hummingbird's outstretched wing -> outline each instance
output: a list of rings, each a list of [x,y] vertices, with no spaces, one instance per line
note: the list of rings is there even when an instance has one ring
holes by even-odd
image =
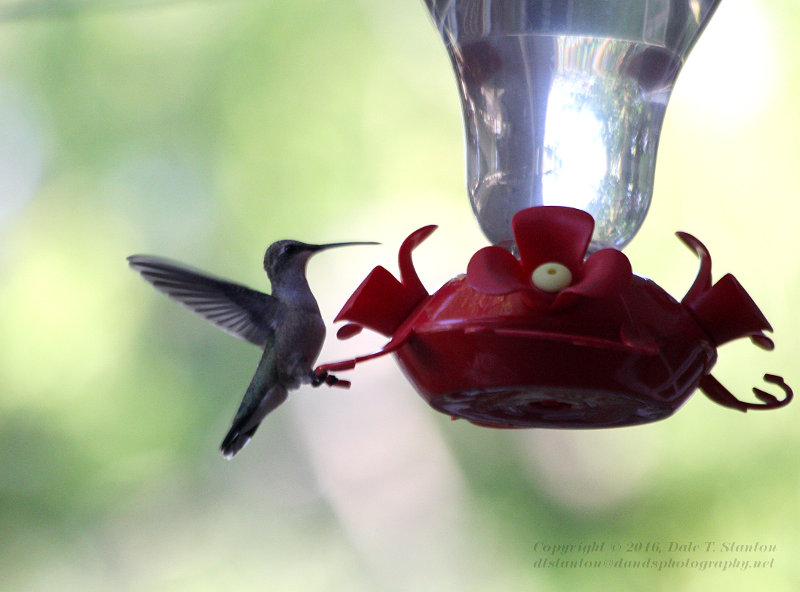
[[[157,289],[225,331],[233,335],[264,348],[274,331],[273,323],[277,307],[277,300],[271,295],[254,290],[238,284],[214,277],[181,264],[157,257],[142,255],[134,255],[127,258],[130,266]]]

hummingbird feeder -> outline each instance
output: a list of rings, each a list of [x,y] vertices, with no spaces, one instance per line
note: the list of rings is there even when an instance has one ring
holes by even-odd
[[[792,390],[778,375],[766,374],[763,379],[783,390],[780,398],[754,387],[757,402],[741,401],[711,375],[720,344],[748,336],[756,346],[772,350],[771,326],[739,282],[730,273],[712,284],[710,253],[696,237],[679,231],[678,237],[699,259],[699,273],[680,303],[652,281],[633,274],[628,258],[621,251],[644,221],[651,197],[659,135],[671,89],[688,54],[721,0],[424,0],[449,52],[457,79],[465,125],[468,191],[479,226],[492,244],[473,254],[466,271],[429,295],[412,263],[412,251],[437,228],[427,225],[408,236],[399,249],[399,279],[378,265],[353,293],[335,320],[349,322],[338,331],[338,338],[352,337],[366,327],[390,339],[378,352],[318,367],[318,373],[348,370],[369,359],[392,353],[420,395],[436,410],[487,427],[597,428],[641,424],[669,417],[698,388],[716,403],[739,410],[780,408],[792,401]]]

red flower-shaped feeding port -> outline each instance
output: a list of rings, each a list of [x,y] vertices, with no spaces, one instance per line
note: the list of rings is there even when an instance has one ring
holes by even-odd
[[[400,281],[383,267],[376,267],[348,300],[336,319],[351,322],[339,330],[339,338],[351,337],[365,327],[391,338],[380,351],[350,360],[321,366],[318,371],[340,371],[377,356],[393,352],[410,381],[431,406],[440,411],[484,426],[588,428],[642,424],[670,416],[698,387],[715,402],[740,410],[782,407],[791,401],[792,391],[779,376],[765,375],[765,380],[779,386],[785,395],[780,400],[760,389],[753,389],[759,403],[739,401],[710,374],[719,344],[747,335],[759,346],[771,350],[772,342],[762,333],[772,327],[740,284],[729,274],[712,286],[710,255],[699,240],[682,232],[677,236],[700,257],[700,270],[692,287],[680,303],[651,281],[632,274],[628,257],[613,248],[597,251],[584,260],[595,222],[581,210],[559,207],[535,207],[518,212],[512,222],[519,259],[501,247],[486,247],[473,255],[465,275],[458,276],[429,296],[412,265],[411,252],[435,230],[435,225],[419,229],[405,240],[399,251]]]
[[[602,249],[584,261],[594,228],[594,220],[589,214],[577,209],[547,206],[522,210],[512,219],[512,228],[520,258],[516,258],[508,250],[495,246],[486,247],[475,253],[468,266],[467,281],[470,287],[483,294],[502,295],[518,292],[524,295],[526,303],[535,308],[563,309],[584,298],[611,298],[622,293],[630,283],[632,275],[630,263],[623,253],[615,249]]]

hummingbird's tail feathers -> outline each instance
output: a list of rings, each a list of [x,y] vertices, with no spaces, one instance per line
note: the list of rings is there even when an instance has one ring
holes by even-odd
[[[221,444],[220,449],[226,459],[231,459],[247,444],[264,418],[287,399],[288,393],[281,383],[276,383],[261,397],[252,396],[255,379],[245,396],[228,433]]]
[[[221,452],[226,460],[230,460],[243,448],[248,444],[252,437],[258,426],[257,426],[244,433],[237,431],[232,428],[227,434],[220,447]]]

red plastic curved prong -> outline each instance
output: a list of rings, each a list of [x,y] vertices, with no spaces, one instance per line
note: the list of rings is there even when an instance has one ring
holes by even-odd
[[[712,375],[708,375],[702,378],[699,384],[700,390],[713,401],[724,406],[742,411],[755,410],[776,409],[787,405],[793,400],[793,391],[779,375],[765,374],[763,378],[767,382],[778,385],[785,392],[785,397],[780,399],[758,388],[753,387],[753,392],[762,403],[751,403],[742,401],[738,399]]]
[[[784,399],[779,400],[774,396],[758,388],[753,387],[753,391],[756,396],[767,405],[762,406],[755,406],[751,408],[767,407],[768,408],[777,408],[782,407],[790,403],[793,398],[793,391],[789,385],[787,385],[783,378],[779,376],[770,374],[765,374],[763,378],[767,382],[778,385],[784,391],[785,395]]]
[[[436,225],[428,225],[417,230],[410,234],[404,241],[399,249],[398,262],[401,280],[403,284],[408,290],[413,299],[420,300],[428,295],[427,291],[424,287],[414,267],[412,257],[412,251],[435,231],[439,227]]]
[[[399,349],[407,341],[411,334],[410,330],[397,332],[399,333],[386,344],[378,350],[374,352],[348,360],[323,364],[316,367],[314,371],[317,376],[324,376],[330,372],[353,370],[359,363],[392,353]]]
[[[679,239],[695,253],[700,260],[700,266],[696,277],[692,285],[682,300],[682,304],[691,304],[702,294],[710,289],[712,284],[711,266],[712,264],[709,251],[701,241],[692,235],[685,232],[675,232]]]

